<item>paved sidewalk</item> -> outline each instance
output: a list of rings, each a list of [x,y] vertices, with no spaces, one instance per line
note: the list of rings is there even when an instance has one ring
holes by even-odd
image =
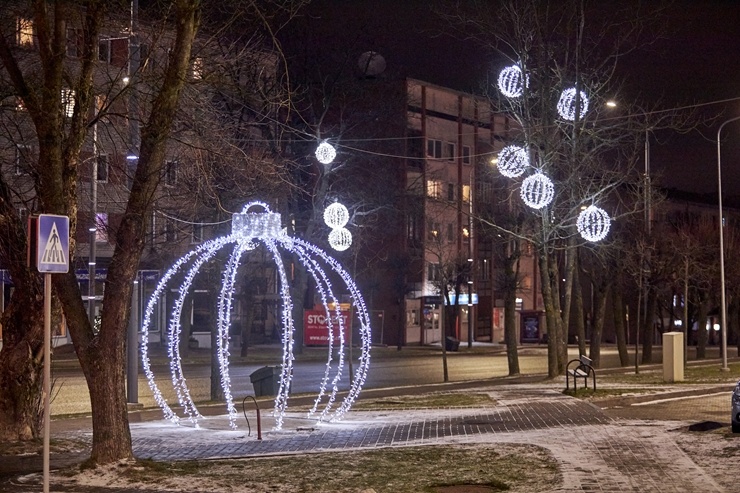
[[[196,427],[186,422],[179,426],[160,419],[131,424],[136,457],[165,461],[178,460],[255,457],[301,453],[421,445],[475,443],[508,443],[531,444],[546,448],[560,464],[563,482],[552,492],[722,492],[726,491],[676,445],[672,431],[688,422],[660,421],[610,417],[610,413],[587,402],[564,395],[555,385],[543,390],[540,385],[526,385],[482,386],[462,391],[489,393],[494,403],[490,407],[428,410],[351,411],[343,421],[335,423],[317,423],[296,412],[287,414],[283,431],[270,431],[274,419],[265,415],[262,442],[256,439],[254,416],[250,415],[251,437],[242,415],[237,430],[231,430],[225,415],[205,417]],[[68,486],[54,491],[129,493],[129,489],[73,487]],[[57,433],[58,438],[90,439],[90,430],[69,430]],[[0,486],[0,491],[38,491],[38,482],[25,485],[13,484],[16,489]],[[60,457],[56,457],[52,465],[59,465]],[[618,409],[625,409],[624,399]]]

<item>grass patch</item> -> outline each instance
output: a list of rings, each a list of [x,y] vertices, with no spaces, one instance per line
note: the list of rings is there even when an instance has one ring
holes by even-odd
[[[456,393],[434,393],[383,398],[364,401],[361,399],[355,402],[352,409],[355,410],[366,410],[413,409],[429,409],[463,407],[481,407],[494,405],[495,401],[487,394],[454,392]]]
[[[722,372],[718,364],[695,366],[690,366],[685,369],[683,382],[675,382],[676,385],[687,384],[716,383],[736,383],[740,374],[740,363],[734,363],[728,365],[730,372]],[[622,374],[599,375],[597,369],[597,386],[599,382],[610,383],[620,383],[634,385],[664,385],[662,369],[658,370],[641,370],[639,374],[630,373]]]
[[[576,391],[570,390],[564,390],[562,394],[584,399],[604,399],[614,397],[619,397],[625,395],[631,395],[641,393],[649,393],[654,392],[654,389],[646,388],[598,388],[595,392],[591,389],[580,388]]]
[[[247,483],[253,491],[278,491],[282,493],[355,492],[371,488],[377,491],[433,493],[454,485],[471,485],[484,486],[496,491],[510,491],[533,492],[550,490],[561,481],[556,463],[546,450],[532,445],[496,444],[498,445],[455,445],[388,448],[378,450],[331,453],[304,454],[285,457],[233,460],[174,462],[159,462],[144,460],[120,465],[113,470],[115,481],[107,471],[107,486],[122,486],[136,484],[140,490],[147,491],[147,485],[179,489],[196,481],[202,491],[241,491]],[[92,484],[82,478],[73,478],[80,484]]]

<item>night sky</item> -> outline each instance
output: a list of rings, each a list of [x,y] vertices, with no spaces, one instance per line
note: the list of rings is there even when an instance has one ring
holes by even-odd
[[[310,31],[314,43],[328,43],[346,48],[347,56],[373,50],[383,55],[387,63],[387,74],[396,77],[409,76],[462,91],[480,93],[487,76],[504,63],[494,59],[472,43],[441,34],[440,20],[430,10],[431,1],[403,0],[313,0],[294,28]],[[667,33],[652,45],[626,59],[623,66],[629,87],[638,99],[657,102],[664,109],[740,97],[740,0],[675,0],[670,8]],[[651,148],[651,168],[667,187],[703,193],[716,193],[716,129],[721,122],[740,114],[740,99],[736,102],[704,105],[705,114],[721,114],[714,123],[683,135],[672,132],[664,132],[656,136]],[[740,143],[740,122],[726,126],[723,132],[723,187],[726,195],[740,195]],[[287,50],[296,49],[287,39]]]

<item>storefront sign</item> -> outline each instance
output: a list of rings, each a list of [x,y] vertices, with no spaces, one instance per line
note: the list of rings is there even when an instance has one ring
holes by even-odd
[[[304,344],[307,346],[329,346],[329,321],[324,310],[304,310]],[[333,320],[331,324],[333,336],[333,346],[339,346],[340,342],[339,331],[339,322],[336,318],[336,312],[332,311]],[[344,336],[345,344],[349,344],[349,333],[350,311],[341,310],[341,315],[344,328]]]

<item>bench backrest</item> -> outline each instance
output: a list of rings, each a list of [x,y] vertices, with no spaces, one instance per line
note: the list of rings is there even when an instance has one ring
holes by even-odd
[[[580,355],[579,359],[581,363],[582,364],[591,366],[592,364],[592,359],[584,355]]]

